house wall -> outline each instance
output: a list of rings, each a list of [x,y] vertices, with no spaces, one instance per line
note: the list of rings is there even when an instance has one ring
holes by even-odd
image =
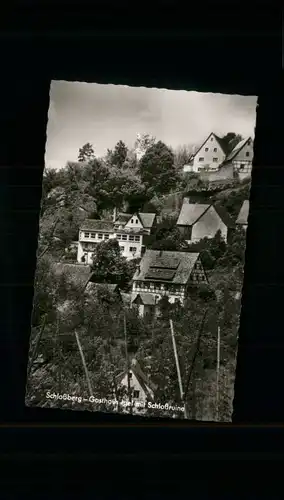
[[[132,374],[130,380],[130,388],[134,391],[139,391],[139,397],[134,397],[133,395],[132,400],[135,401],[140,401],[144,403],[147,401],[147,396],[144,391],[138,380],[132,370],[130,368],[130,373]],[[126,373],[125,375],[121,382],[121,385],[127,388],[128,388],[128,378]],[[151,394],[152,397],[154,397],[153,392],[147,385],[147,388]],[[125,399],[127,400],[128,398],[126,395]]]
[[[195,171],[192,169],[194,168],[193,164],[185,164],[183,167],[183,172],[191,172]]]
[[[92,264],[92,259],[93,249],[92,251],[88,251],[84,250],[84,242],[79,241],[78,244],[77,257],[77,261],[78,263],[82,263],[82,257],[85,256],[85,261],[84,263],[89,265]]]
[[[240,181],[241,180],[251,177],[252,166],[252,162],[247,160],[235,160],[232,162],[234,170],[236,173]]]
[[[126,258],[130,260],[134,258],[140,258],[141,256],[143,240],[143,236],[142,235],[138,235],[121,233],[117,233],[115,236],[118,240],[119,245],[121,250],[121,254]],[[122,238],[126,238],[127,239],[122,239]],[[135,241],[139,239],[139,241]],[[135,249],[135,254],[134,252]]]
[[[168,297],[170,303],[174,303],[176,298],[183,302],[185,295],[186,287],[183,285],[177,285],[169,284],[167,287],[165,283],[153,282],[148,282],[142,281],[140,282],[134,281],[132,287],[132,292],[131,301],[133,300],[136,294],[142,292],[149,293],[155,296],[157,302],[164,296]]]
[[[249,142],[251,143],[246,143],[244,147],[241,150],[233,159],[232,163],[234,167],[234,168],[238,173],[239,179],[242,180],[251,176],[252,165],[253,155],[253,141]]]
[[[192,227],[192,235],[191,239],[188,243],[196,242],[205,237],[209,238],[213,238],[220,229],[223,238],[227,242],[227,234],[228,230],[227,227],[217,213],[215,209],[211,206],[205,213]]]
[[[214,166],[218,167],[225,159],[225,155],[222,150],[219,144],[212,133],[206,142],[198,152],[194,158],[193,163],[193,171],[198,172],[207,166],[211,165],[211,163],[213,167],[213,158],[217,158],[216,164],[214,161]],[[200,158],[204,158],[204,160],[200,162]],[[218,151],[213,151],[215,147]],[[208,151],[205,150],[208,149]]]
[[[88,255],[86,256],[88,264],[92,264],[92,257],[93,251],[84,251],[83,247],[85,243],[86,244],[96,244],[109,239],[117,238],[121,251],[121,255],[130,260],[134,258],[140,258],[141,256],[143,240],[143,235],[139,235],[120,233],[118,230],[117,233],[109,233],[100,231],[96,232],[80,231],[79,236],[78,248],[77,253],[77,261],[81,263],[82,256],[86,253]],[[125,240],[121,238],[126,238]],[[139,241],[135,241],[139,239]]]
[[[234,168],[233,164],[231,164],[227,165],[221,166],[217,172],[200,172],[200,176],[201,180],[211,182],[221,180],[234,179]]]
[[[136,214],[134,214],[130,220],[129,220],[125,226],[125,228],[136,228],[143,229],[143,226],[140,221]]]

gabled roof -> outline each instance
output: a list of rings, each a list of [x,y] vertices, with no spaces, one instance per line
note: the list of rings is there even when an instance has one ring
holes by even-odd
[[[211,136],[212,135],[213,135],[220,146],[224,154],[227,154],[228,151],[227,150],[225,142],[219,137],[215,134],[216,133],[211,132],[206,139],[196,150],[192,155],[190,158],[190,161],[194,160],[193,159],[201,149],[206,143]]]
[[[150,229],[153,225],[156,215],[155,213],[140,213],[138,214],[144,228]]]
[[[116,225],[123,225],[127,224],[127,222],[131,219],[132,215],[133,214],[125,213],[119,213],[114,223]]]
[[[177,225],[184,226],[191,226],[195,223],[196,223],[199,218],[210,208],[210,204],[191,204],[184,200],[177,222]]]
[[[230,146],[227,142],[227,141],[222,138],[221,138],[215,134],[212,134],[216,137],[215,138],[219,144],[221,148],[224,153],[224,154],[228,154],[230,150]]]
[[[157,390],[157,386],[151,382],[141,369],[140,365],[134,357],[131,361],[130,367],[130,371],[134,374],[143,390],[147,397],[151,399],[152,398],[152,394],[151,393],[148,389],[149,387],[153,392]],[[123,379],[127,374],[127,370],[125,370],[118,375],[117,375],[116,379],[118,383],[121,383]]]
[[[144,305],[149,305],[154,306],[155,304],[155,296],[151,293],[141,292],[143,293],[137,293],[135,294],[133,299],[132,300],[132,304],[133,302],[134,304],[139,297]]]
[[[120,213],[115,221],[114,225],[121,225],[123,226],[127,224],[129,220],[134,216],[132,215],[137,215],[140,220],[140,221],[144,228],[149,229],[152,227],[155,219],[156,214],[154,213],[142,213],[140,212],[136,214],[122,213]]]
[[[240,225],[246,224],[248,223],[249,207],[249,200],[245,200],[243,203],[239,213],[238,217],[236,221],[236,224],[242,224]]]
[[[221,204],[216,203],[213,205],[220,218],[221,218],[224,224],[229,228],[234,228],[235,226],[234,222],[226,210]]]
[[[80,227],[80,230],[85,231],[104,231],[109,232],[113,231],[113,222],[109,220],[86,219],[82,224]]]
[[[167,283],[174,284],[187,284],[194,266],[200,254],[195,252],[186,252],[164,251],[147,249],[141,260],[138,268],[133,277],[133,281],[164,281],[162,277],[158,278],[151,277],[149,280],[146,276],[152,267],[157,268],[157,258],[161,259],[163,262],[161,265],[163,270],[171,270],[173,259],[177,261],[178,265],[173,270],[173,274],[170,279],[166,279]]]
[[[190,204],[184,199],[183,205],[181,209],[177,223],[177,225],[182,226],[191,226],[195,224],[206,212],[211,206],[213,207],[226,226],[232,228],[234,227],[234,224],[226,210],[219,204]]]
[[[253,140],[249,137],[246,139],[244,139],[239,142],[228,155],[225,160],[224,163],[226,163],[232,160],[243,148],[247,143],[249,140]]]

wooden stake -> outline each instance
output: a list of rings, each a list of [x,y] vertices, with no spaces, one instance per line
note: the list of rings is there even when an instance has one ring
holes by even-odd
[[[75,329],[75,335],[77,343],[81,358],[87,382],[89,392],[90,396],[93,396],[93,392],[92,389],[89,375],[84,355],[79,338],[77,331]]]
[[[130,374],[129,372],[130,368],[129,363],[128,348],[127,343],[128,345],[127,338],[127,334],[126,317],[125,310],[124,313],[124,327],[125,345],[126,360],[127,378],[128,393],[128,397],[130,404],[130,414],[132,414],[132,407],[130,381]]]
[[[199,352],[200,344],[203,331],[206,317],[208,312],[208,308],[206,310],[202,319],[202,320],[198,334],[195,351],[189,371],[185,389],[184,399],[186,400],[189,389],[192,376],[197,356]]]
[[[180,369],[178,357],[174,331],[173,324],[172,320],[170,318],[170,324],[172,340],[174,353],[176,365],[177,374],[178,378],[180,393],[181,401],[183,401],[184,397],[183,389],[182,384]]]
[[[216,412],[217,422],[219,419],[219,384],[220,364],[220,328],[218,325],[217,338],[217,358],[216,377]]]

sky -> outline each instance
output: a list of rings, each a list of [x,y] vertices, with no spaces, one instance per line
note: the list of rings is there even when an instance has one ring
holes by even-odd
[[[221,136],[229,132],[234,132],[243,136],[254,136],[257,97],[193,92],[141,87],[134,87],[78,82],[52,81],[50,91],[50,104],[48,114],[47,137],[45,160],[45,167],[58,168],[64,167],[67,161],[76,161],[80,147],[89,141],[93,146],[97,157],[102,156],[121,139],[129,148],[133,148],[137,133],[149,133],[173,148],[183,145],[198,145],[212,132]]]

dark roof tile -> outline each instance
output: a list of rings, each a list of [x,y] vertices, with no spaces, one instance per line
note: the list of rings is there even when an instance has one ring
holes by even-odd
[[[97,231],[99,230],[109,232],[113,231],[113,229],[114,225],[112,221],[108,220],[86,219],[82,224],[80,227],[80,230],[85,231]]]
[[[149,270],[155,263],[157,257],[163,257],[164,260],[169,259],[169,263],[173,258],[180,260],[179,265],[170,283],[182,284],[186,284],[188,282],[195,263],[199,257],[199,253],[193,252],[183,252],[167,251],[151,250],[147,249],[145,253],[140,262],[139,267],[136,271],[133,277],[133,281],[142,281],[147,280],[146,276]],[[154,281],[152,279],[148,281]]]

